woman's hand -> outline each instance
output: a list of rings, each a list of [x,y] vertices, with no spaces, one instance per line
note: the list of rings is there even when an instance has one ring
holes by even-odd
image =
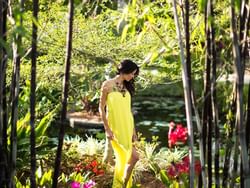
[[[132,138],[132,142],[136,142],[138,139],[136,132],[134,131]]]
[[[107,138],[110,140],[113,140],[114,138],[113,132],[112,132],[109,128],[105,130]]]

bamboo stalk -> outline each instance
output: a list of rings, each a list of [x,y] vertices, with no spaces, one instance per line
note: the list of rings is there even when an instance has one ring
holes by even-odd
[[[7,162],[8,155],[7,142],[7,132],[8,120],[7,115],[6,86],[6,77],[7,57],[7,50],[3,47],[2,46],[1,53],[2,53],[0,59],[0,78],[1,76],[0,83],[0,104],[0,111],[1,109],[0,116],[1,129],[0,134],[1,145],[0,158],[1,162],[0,171],[0,185],[7,186],[7,182],[6,177],[8,177],[9,176]],[[0,23],[1,25],[1,31],[0,35],[2,36],[2,40],[6,42],[7,40],[6,34],[7,32],[7,17],[8,1],[4,0],[2,5],[2,13],[0,17],[1,21]]]
[[[36,188],[36,179],[35,175],[36,171],[36,152],[35,145],[36,147],[35,130],[35,113],[36,97],[35,93],[36,89],[36,66],[37,46],[37,25],[33,20],[32,25],[32,42],[31,61],[31,84],[30,103],[30,125],[31,129],[30,140],[30,144],[31,168],[31,172],[30,176],[31,186],[32,188]],[[38,0],[33,0],[33,17],[37,22],[38,16],[38,11],[39,7],[38,4]]]
[[[22,42],[22,38],[20,34],[16,34],[16,43],[15,40],[12,44],[13,50],[13,60],[14,68],[13,66],[12,88],[11,105],[12,103],[11,110],[11,129],[10,142],[11,140],[10,147],[10,178],[9,185],[10,187],[14,187],[14,177],[16,173],[17,143],[17,130],[18,110],[18,102],[19,90],[20,70],[20,58],[21,60],[20,51]],[[19,24],[22,25],[22,16],[24,5],[24,0],[21,0],[19,5],[21,14],[20,19],[21,20],[18,20]],[[10,12],[13,19],[14,21],[14,17],[10,4],[9,6]],[[13,23],[16,24],[16,23],[17,22]]]
[[[2,134],[3,130],[3,86],[4,88],[3,81],[3,63],[4,51],[2,46],[0,46],[0,185],[3,185],[5,169],[4,168],[4,159],[3,154],[4,156],[3,147],[3,138]],[[3,18],[2,14],[3,10],[3,1],[0,1],[0,36],[3,36]]]
[[[194,186],[194,177],[195,179],[194,170],[194,149],[193,132],[192,117],[191,100],[190,89],[187,77],[187,67],[184,56],[184,51],[183,46],[181,33],[179,23],[179,19],[178,17],[176,4],[175,0],[172,0],[173,5],[174,17],[176,29],[177,36],[178,38],[180,51],[180,55],[182,67],[182,76],[184,92],[185,101],[186,113],[187,123],[189,139],[189,159],[190,163],[189,182],[190,188],[193,188]]]
[[[214,135],[215,142],[214,161],[214,171],[215,187],[218,188],[220,187],[220,180],[219,169],[220,171],[219,160],[220,160],[219,155],[220,142],[219,137],[218,117],[217,97],[216,86],[216,76],[217,72],[216,70],[217,66],[216,54],[215,37],[214,18],[213,2],[211,1],[209,5],[210,12],[211,16],[211,23],[210,27],[211,33],[211,44],[210,44],[212,56],[211,57],[212,66],[211,83],[211,93],[212,113],[212,123],[214,128],[215,136]]]
[[[236,30],[236,25],[235,16],[236,18],[235,11],[235,1],[231,0],[231,29],[233,45],[233,51],[234,61],[236,76],[236,84],[237,96],[237,100],[236,105],[237,103],[236,124],[238,130],[239,138],[239,139],[241,150],[241,158],[243,167],[243,171],[244,187],[250,187],[249,161],[248,156],[246,142],[246,136],[243,121],[243,89],[244,75],[244,71],[243,67],[241,63],[241,58],[239,46],[238,42],[238,38]]]
[[[74,0],[69,0],[69,13],[68,20],[69,26],[68,24],[67,41],[66,48],[67,48],[66,52],[65,67],[65,71],[63,87],[62,107],[61,116],[61,124],[59,134],[59,140],[55,162],[54,170],[52,188],[57,188],[59,172],[60,172],[60,167],[62,150],[63,142],[65,131],[65,126],[63,122],[66,120],[67,107],[68,91],[69,85],[70,69],[71,61],[72,41],[73,22],[74,8]]]
[[[203,119],[204,135],[206,134],[205,138],[206,140],[205,144],[206,150],[206,154],[205,154],[207,162],[208,188],[212,187],[212,136],[212,118],[211,97],[211,59],[212,55],[211,46],[211,23],[209,22],[209,18],[211,15],[211,10],[210,8],[211,0],[208,0],[206,4],[205,13],[205,23],[206,43],[206,56],[205,63],[206,69],[204,83],[205,88],[204,97],[205,98],[203,110]]]
[[[202,131],[203,131],[200,118],[198,110],[196,107],[195,101],[196,101],[195,99],[193,90],[191,88],[191,92],[193,107],[196,119],[197,126],[199,133],[199,146],[200,156],[201,168],[201,172],[202,182],[203,188],[206,188],[207,186],[206,174],[205,167],[205,161],[203,144]]]

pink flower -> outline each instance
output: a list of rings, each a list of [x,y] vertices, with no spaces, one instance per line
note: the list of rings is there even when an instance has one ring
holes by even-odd
[[[182,161],[182,162],[176,164],[176,168],[177,168],[179,173],[182,174],[188,174],[189,172],[189,164],[187,164]]]
[[[184,127],[180,124],[177,124],[176,129],[175,126],[174,122],[170,122],[169,127],[168,137],[168,141],[169,147],[175,146],[176,142],[180,142],[185,143],[188,137],[187,136],[188,131],[186,127]]]
[[[89,182],[84,183],[83,188],[93,188],[91,187],[95,186],[96,183],[92,180],[87,181]]]
[[[79,182],[73,181],[71,184],[71,188],[80,188],[81,184]]]

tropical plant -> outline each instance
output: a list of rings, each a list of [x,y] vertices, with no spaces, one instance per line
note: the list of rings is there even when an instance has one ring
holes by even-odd
[[[26,171],[28,170],[29,162],[30,154],[30,148],[29,150],[30,142],[29,138],[30,132],[30,128],[29,123],[30,119],[30,115],[28,112],[25,117],[17,121],[17,156],[23,156],[17,158],[17,169],[21,171]],[[54,110],[45,115],[40,121],[35,128],[36,140],[35,138],[36,145],[37,155],[41,158],[50,152],[50,151],[49,147],[54,146],[58,143],[53,139],[55,138],[49,138],[48,136],[47,129],[49,128],[55,117],[58,112],[59,106],[56,106]],[[10,132],[10,128],[9,126],[8,132]]]

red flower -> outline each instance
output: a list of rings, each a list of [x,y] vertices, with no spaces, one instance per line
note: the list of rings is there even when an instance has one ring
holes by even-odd
[[[173,163],[171,166],[167,167],[166,171],[169,178],[179,178],[177,177],[183,174],[186,174],[186,176],[189,172],[190,166],[189,159],[188,155],[186,156],[182,159],[183,160],[177,163]],[[201,171],[201,165],[199,160],[196,160],[195,163],[195,171],[196,175],[199,175]]]
[[[168,176],[168,177],[173,179],[177,177],[179,175],[177,169],[176,170],[175,165],[172,165],[168,167],[166,171]]]
[[[98,164],[99,163],[95,160],[94,159],[91,163],[92,168],[93,167],[96,167]]]
[[[101,169],[97,171],[96,175],[104,175],[104,171],[105,170]]]
[[[176,168],[177,168],[179,173],[182,174],[188,174],[189,172],[189,165],[182,161],[182,162],[176,164]]]
[[[176,142],[180,142],[185,143],[188,137],[187,136],[187,132],[188,134],[187,128],[182,126],[181,124],[177,124],[176,128],[174,130],[175,125],[174,122],[170,122],[169,127],[168,137],[168,141],[169,147],[175,146]]]
[[[189,165],[189,155],[186,155],[182,160],[184,163]]]
[[[97,174],[98,170],[97,167],[95,167],[91,170],[96,174]]]

